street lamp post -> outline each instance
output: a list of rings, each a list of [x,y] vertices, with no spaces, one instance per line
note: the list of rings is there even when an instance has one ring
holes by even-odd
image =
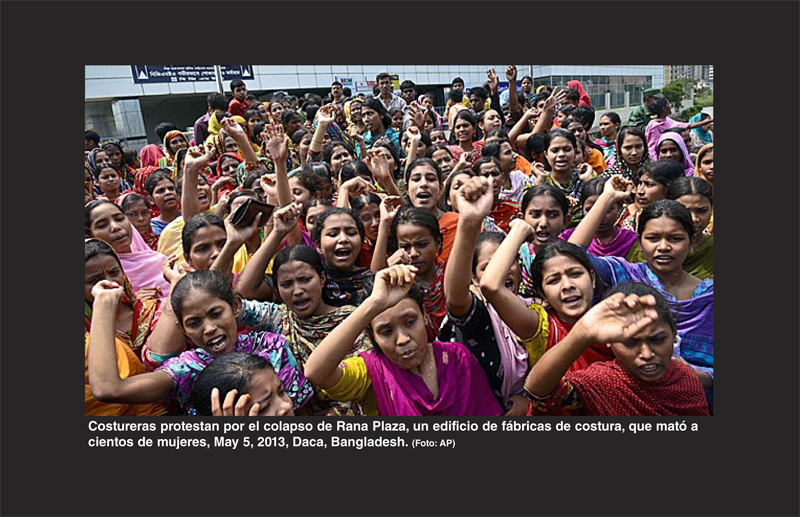
[[[222,80],[221,69],[220,65],[214,65],[215,75],[218,92],[219,93],[224,94],[224,92]]]

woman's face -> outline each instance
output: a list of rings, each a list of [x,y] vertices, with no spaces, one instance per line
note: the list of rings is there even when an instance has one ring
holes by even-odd
[[[532,242],[537,251],[542,249],[548,244],[556,241],[563,230],[567,222],[561,206],[554,198],[549,195],[539,195],[532,198],[524,214],[524,220],[534,229],[534,237]]]
[[[298,146],[300,151],[307,153],[311,143],[313,136],[311,133],[306,133],[301,139]]]
[[[387,160],[389,167],[390,173],[393,175],[396,170],[398,165],[394,158],[389,150],[381,146],[373,147],[374,150],[385,159]]]
[[[683,154],[678,144],[672,140],[669,139],[662,141],[658,148],[658,154],[659,160],[670,159],[679,163],[683,164]]]
[[[429,115],[424,118],[424,122],[423,129],[425,132],[430,134],[436,127],[436,123],[435,122]]]
[[[123,160],[123,155],[119,148],[115,146],[110,146],[106,151],[106,153],[109,157],[112,165],[115,169],[119,170],[122,164]]]
[[[644,208],[656,200],[661,200],[666,198],[666,186],[659,182],[653,180],[649,173],[645,171],[642,175],[636,191],[636,200],[640,208]]]
[[[709,224],[713,213],[711,201],[705,196],[697,194],[690,194],[679,197],[677,201],[686,207],[690,211],[694,225],[695,235],[699,238],[702,233]]]
[[[298,203],[301,205],[301,209],[307,205],[312,200],[312,194],[300,181],[296,176],[289,179],[289,185],[294,203]]]
[[[581,123],[577,122],[572,122],[568,125],[567,129],[575,135],[576,139],[581,139],[587,141],[588,136],[584,127]]]
[[[435,151],[432,155],[432,160],[438,165],[444,176],[448,176],[455,166],[455,162],[451,154],[446,150],[440,150]]]
[[[183,135],[179,135],[174,137],[169,141],[168,145],[172,155],[174,155],[181,149],[188,149],[188,142]]]
[[[202,289],[194,288],[186,295],[182,303],[181,327],[186,335],[194,344],[216,357],[232,351],[237,341],[237,327],[236,318],[239,314],[241,307],[241,301],[237,298],[233,307],[226,301]]]
[[[499,160],[501,165],[501,170],[504,174],[508,174],[516,169],[517,156],[510,143],[506,142],[501,143]]]
[[[104,193],[118,193],[120,188],[120,181],[118,172],[114,168],[107,167],[100,171],[98,178],[98,185]]]
[[[370,241],[375,242],[377,238],[380,220],[380,207],[378,204],[370,203],[363,207],[358,215],[365,229],[365,235]]]
[[[543,264],[542,290],[549,304],[563,320],[569,323],[573,323],[586,313],[591,306],[595,282],[594,277],[583,265],[571,257],[563,255],[555,255]]]
[[[392,119],[392,128],[397,129],[395,130],[401,131],[403,126],[403,113],[401,112],[397,112],[391,117]]]
[[[350,105],[351,119],[355,121],[360,121],[362,118],[362,103],[358,102],[354,102]]]
[[[91,305],[93,302],[92,289],[99,281],[104,280],[115,282],[123,287],[125,280],[125,276],[122,267],[114,257],[110,255],[96,255],[85,262],[85,300]]]
[[[431,110],[434,108],[434,104],[433,100],[429,97],[423,97],[422,102],[422,106],[429,110]]]
[[[197,187],[198,193],[198,199],[200,206],[201,213],[207,210],[210,206],[212,195],[211,187],[206,180],[202,175],[198,175]]]
[[[547,150],[546,156],[554,172],[571,172],[573,167],[575,155],[575,149],[570,140],[565,137],[557,136],[551,140],[550,145]]]
[[[628,164],[634,166],[638,165],[644,157],[644,153],[646,152],[644,143],[640,137],[633,135],[626,135],[623,140],[620,150],[623,160]]]
[[[269,112],[267,108],[263,103],[259,103],[257,107],[257,109],[261,117],[261,121],[268,120],[268,118]]]
[[[618,217],[622,208],[621,203],[615,203],[608,211],[605,215],[600,224],[597,231],[597,235],[607,235],[613,232]],[[600,196],[595,194],[594,196],[589,196],[585,201],[583,207],[585,214],[588,214]]]
[[[85,188],[91,190],[92,190],[94,185],[93,178],[91,174],[88,170],[85,169]]]
[[[493,162],[480,164],[479,168],[478,175],[489,178],[492,182],[494,199],[496,202],[499,198],[499,195],[504,182],[503,178],[503,174],[500,168]]]
[[[336,214],[325,218],[321,232],[320,243],[321,252],[327,266],[338,271],[351,271],[361,250],[362,243],[356,222],[349,214]]]
[[[478,125],[480,125],[484,135],[485,135],[493,129],[502,127],[503,121],[497,111],[490,109],[484,116],[482,122]]]
[[[412,205],[416,207],[435,211],[439,202],[442,184],[441,184],[434,168],[429,165],[420,165],[413,169],[408,178],[408,195]]]
[[[254,129],[257,124],[263,121],[263,120],[260,114],[258,115],[252,116],[247,122],[248,129],[248,134],[252,136],[253,134]]]
[[[405,298],[396,305],[383,312],[371,320],[371,326],[375,340],[384,355],[395,364],[404,369],[410,369],[418,367],[422,362],[427,352],[428,342],[424,316],[418,304],[412,298]]]
[[[362,108],[362,118],[366,128],[374,134],[382,134],[383,125],[382,118],[378,112],[366,106]]]
[[[447,145],[447,141],[442,130],[433,129],[435,130],[430,131],[430,137],[433,145]]]
[[[238,149],[238,145],[233,137],[229,136],[225,136],[223,140],[223,146],[224,152],[229,153],[237,153]]]
[[[278,272],[278,287],[281,300],[286,304],[287,308],[301,318],[317,315],[322,310],[321,303],[324,278],[306,262],[294,260],[281,265]]]
[[[472,142],[475,129],[470,122],[463,118],[459,118],[454,124],[454,128],[456,139],[459,143],[464,142]]]
[[[657,382],[663,377],[672,359],[673,347],[675,340],[675,336],[671,327],[659,319],[632,338],[623,343],[612,343],[611,348],[615,356],[625,369],[642,380],[648,382]]]
[[[257,415],[261,417],[274,416],[294,416],[293,404],[287,393],[283,383],[269,364],[267,367],[256,371],[251,375],[247,388],[242,395],[246,394],[250,395],[250,403],[244,406],[244,414],[249,414],[250,410],[255,403],[259,403],[259,411]],[[224,394],[220,394],[221,399]]]
[[[305,220],[305,225],[307,230],[309,234],[313,234],[317,217],[329,207],[326,206],[319,205],[308,209]]]
[[[404,250],[410,257],[412,265],[418,268],[418,276],[424,276],[436,267],[436,258],[439,251],[439,242],[434,237],[428,229],[414,224],[407,223],[397,225],[396,230],[396,236],[398,244],[398,248]]]
[[[607,140],[615,140],[619,126],[618,124],[614,124],[609,117],[602,116],[599,121],[599,128],[602,136]]]
[[[222,158],[222,162],[220,168],[221,176],[231,177],[236,178],[237,176],[238,167],[240,162],[232,157],[226,157]]]
[[[700,160],[699,167],[699,171],[713,186],[713,173],[714,169],[713,158],[713,148],[703,154]]]
[[[338,177],[338,175],[345,163],[353,161],[353,157],[347,149],[341,146],[336,146],[333,150],[331,156],[330,164],[332,172]]]
[[[194,234],[189,254],[186,258],[186,262],[197,270],[205,270],[210,269],[216,259],[221,252],[227,240],[227,236],[225,230],[215,225],[210,225],[198,229]]]
[[[284,110],[282,103],[278,102],[270,103],[269,110],[273,118],[276,123],[281,123],[281,116]]]
[[[112,162],[108,154],[104,151],[98,151],[95,155],[95,166],[97,170],[103,165],[109,165],[113,166]]]
[[[150,225],[151,217],[150,211],[146,204],[142,201],[138,201],[138,202],[131,204],[125,214],[132,225],[138,230],[140,234],[149,234],[152,230]]]
[[[131,225],[127,218],[117,206],[112,203],[103,203],[93,210],[90,216],[90,228],[91,236],[106,241],[118,253],[130,253],[131,249],[132,235],[132,230]]]
[[[474,275],[473,276],[473,283],[478,286],[486,268],[499,247],[499,243],[487,241],[482,244],[478,254],[478,258]],[[509,272],[505,283],[505,287],[512,291],[515,295],[518,293],[521,278],[518,261],[514,261]]]
[[[162,211],[172,211],[177,209],[178,201],[177,193],[175,185],[171,180],[163,179],[156,184],[151,197],[154,203]]]
[[[449,198],[448,200],[453,210],[458,213],[458,205],[457,207],[458,198],[457,194],[459,190],[463,185],[469,181],[471,175],[458,173],[453,177],[449,193]]]
[[[677,221],[666,216],[647,221],[640,240],[642,251],[650,268],[659,276],[668,275],[681,269],[690,251],[689,235],[682,225]]]
[[[524,92],[526,93],[530,93],[532,89],[532,83],[530,79],[526,78],[521,81],[521,86]]]

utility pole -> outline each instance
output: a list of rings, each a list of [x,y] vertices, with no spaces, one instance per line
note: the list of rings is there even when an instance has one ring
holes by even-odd
[[[220,65],[214,65],[215,74],[218,93],[224,94],[224,90],[222,80],[221,68]]]

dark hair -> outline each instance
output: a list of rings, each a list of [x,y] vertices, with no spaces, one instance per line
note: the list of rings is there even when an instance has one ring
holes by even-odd
[[[146,198],[140,195],[134,193],[130,193],[124,198],[121,204],[121,207],[124,212],[128,211],[133,204],[140,202],[144,203],[146,207],[150,208],[150,205]]]
[[[106,255],[114,257],[120,267],[122,268],[121,262],[118,256],[107,242],[99,239],[85,240],[85,262],[87,262],[95,257]]]
[[[221,403],[231,390],[237,390],[236,402],[245,394],[249,387],[253,375],[261,371],[270,371],[277,375],[269,362],[261,356],[253,354],[238,352],[221,355],[212,362],[198,374],[191,390],[191,404],[199,416],[211,416],[211,394],[214,388],[218,388]]]
[[[558,240],[547,245],[541,252],[536,254],[530,268],[530,275],[534,292],[544,298],[543,281],[543,269],[546,262],[557,255],[566,256],[575,260],[589,272],[595,279],[596,284],[602,282],[597,276],[595,271],[585,251],[578,246],[562,240]]]
[[[319,176],[313,172],[306,170],[302,170],[292,177],[297,179],[305,189],[309,191],[313,195],[318,192],[321,192],[322,188],[322,182]]]
[[[601,195],[604,189],[604,186],[608,178],[604,176],[600,176],[590,180],[590,181],[583,183],[580,199],[580,206],[583,207],[584,203],[589,197]]]
[[[571,116],[571,115],[575,108],[576,107],[570,104],[568,104],[563,106],[559,109],[559,113],[563,113],[567,117]]]
[[[462,174],[467,174],[470,178],[475,177],[475,173],[470,169],[463,169],[451,173],[445,182],[442,197],[440,200],[440,209],[444,211],[452,211],[452,207],[449,200],[451,188],[455,177]]]
[[[183,327],[182,317],[183,313],[182,311],[185,298],[194,290],[200,290],[217,297],[232,306],[234,305],[236,298],[232,290],[231,281],[221,273],[213,270],[192,271],[179,280],[173,289],[170,298],[171,307],[181,327]]]
[[[505,143],[511,144],[508,140],[494,140],[485,144],[482,150],[482,157],[493,157],[499,160],[501,153],[502,144]]]
[[[448,99],[452,100],[453,102],[457,104],[462,102],[463,98],[463,91],[459,89],[455,89],[457,90],[451,90],[448,94]]]
[[[364,177],[368,177],[372,182],[372,174],[366,163],[360,160],[354,160],[344,164],[341,169],[339,175],[341,184],[357,176]]]
[[[303,170],[316,176],[321,182],[326,181],[330,183],[332,174],[329,167],[327,163],[323,162],[308,162]],[[320,183],[320,189],[322,186]]]
[[[437,113],[432,109],[428,110],[425,110],[424,115],[424,117],[430,118],[434,125],[434,129],[439,129],[439,120],[437,116]],[[426,136],[430,139],[429,135],[425,134],[427,133],[422,132],[423,137]]]
[[[124,215],[122,208],[115,203],[108,200],[94,199],[96,200],[91,201],[85,205],[85,234],[90,237],[93,236],[90,229],[91,227],[91,215],[94,210],[100,206],[105,204],[109,204],[115,207],[118,211]]]
[[[668,106],[669,102],[666,98],[657,98],[650,102],[648,106],[649,111],[657,115],[657,118],[662,118],[662,116],[665,112]]]
[[[501,232],[493,231],[486,231],[479,234],[476,241],[473,254],[472,267],[472,274],[476,274],[479,256],[485,243],[492,243],[501,244],[505,238],[507,236]]]
[[[416,91],[416,85],[413,81],[409,80],[404,80],[400,85],[400,90],[402,91],[403,89],[412,88]]]
[[[487,90],[485,89],[481,86],[477,86],[470,89],[469,94],[470,96],[474,95],[479,97],[480,98],[485,102],[489,95],[488,94]]]
[[[427,313],[425,309],[425,296],[426,290],[417,278],[414,282],[405,298],[413,300],[417,305],[422,315],[426,317]],[[355,306],[363,304],[372,292],[374,285],[374,276],[371,275],[364,280],[362,289],[356,293]],[[374,349],[376,353],[383,354],[383,352],[377,344],[372,327],[371,321],[365,329],[367,334],[375,345]]]
[[[400,171],[400,160],[399,156],[398,151],[393,142],[385,138],[378,139],[373,145],[372,148],[373,149],[380,147],[387,149],[390,153],[395,163],[396,167],[396,173]]]
[[[682,225],[688,234],[690,241],[694,236],[695,231],[691,214],[687,208],[675,200],[665,199],[655,201],[643,209],[638,224],[638,234],[641,241],[647,222],[653,219],[657,219],[663,216],[667,217],[676,221]]]
[[[308,104],[305,110],[307,119],[313,121],[315,118],[317,112],[320,108],[320,106],[316,104]]]
[[[535,197],[542,196],[550,196],[556,201],[562,210],[563,216],[566,217],[570,212],[570,207],[569,202],[566,196],[561,190],[554,186],[549,184],[545,184],[541,185],[535,186],[526,192],[523,198],[520,206],[521,212],[524,215],[528,206]]]
[[[543,142],[545,150],[549,149],[550,146],[553,139],[560,137],[565,138],[570,141],[573,147],[577,147],[577,143],[576,138],[572,132],[566,129],[562,128],[557,128],[549,131],[545,133]]]
[[[343,86],[342,83],[337,80],[335,80],[335,81],[331,83],[331,87],[336,86]]]
[[[391,80],[391,75],[386,72],[382,72],[376,75],[376,83],[379,83],[381,79],[385,79],[387,78]]]
[[[433,158],[433,154],[437,151],[443,150],[450,154],[451,158],[454,158],[452,153],[449,148],[445,145],[439,144],[433,145],[433,144],[427,148],[425,155],[426,158]]]
[[[644,146],[643,155],[643,160],[648,153],[646,135],[641,129],[635,126],[625,126],[618,132],[617,137],[616,151],[618,155],[618,159],[622,160],[621,153],[621,148],[626,136],[631,136],[640,138]]]
[[[451,87],[456,84],[459,83],[463,85],[465,84],[464,80],[460,77],[455,77],[451,82]]]
[[[122,146],[119,142],[113,141],[109,141],[102,144],[102,148],[108,155],[108,150],[111,148],[117,148],[121,155],[122,160],[121,165],[126,165],[126,156],[124,150]]]
[[[575,88],[570,88],[566,93],[566,100],[571,101],[579,101],[580,99],[580,92]]]
[[[405,172],[405,177],[406,185],[408,184],[408,180],[413,170],[421,166],[427,165],[433,168],[437,176],[440,186],[443,180],[442,176],[442,172],[440,168],[432,159],[425,157],[421,158],[418,158],[409,164],[408,165]]]
[[[247,174],[242,183],[242,187],[245,189],[254,190],[261,185],[256,183],[260,181],[261,176],[263,175],[263,171],[259,170],[256,170]],[[254,189],[254,184],[256,185]]]
[[[656,303],[655,310],[658,315],[659,321],[668,325],[671,329],[673,334],[677,333],[677,325],[666,298],[657,290],[651,286],[640,282],[624,282],[618,284],[612,288],[602,298],[606,298],[617,293],[621,293],[626,296],[633,294],[641,297],[648,295],[654,296]]]
[[[351,209],[336,207],[332,206],[320,214],[317,218],[312,236],[313,242],[319,247],[321,247],[321,235],[325,220],[332,216],[344,214],[349,216],[354,220],[363,244],[365,232],[363,224]]]
[[[344,87],[342,90],[343,95],[346,97],[351,97],[352,93],[352,90],[348,87]]]
[[[511,143],[507,132],[502,127],[498,127],[491,130],[485,135],[484,140],[494,139],[502,142],[506,142]]]
[[[239,79],[235,79],[230,82],[230,91],[232,92],[237,88],[244,86],[246,86],[244,82]]]
[[[384,129],[388,130],[391,126],[391,117],[381,101],[375,98],[367,100],[364,104],[365,107],[369,108],[378,113],[382,120],[383,126],[384,124]]]
[[[601,119],[604,117],[609,119],[612,123],[613,124],[620,125],[621,123],[621,119],[619,115],[615,112],[606,112],[601,115]]]
[[[261,113],[256,109],[248,109],[245,113],[244,118],[247,123],[250,119],[257,116],[260,117]]]
[[[394,253],[398,249],[397,232],[397,227],[403,224],[409,224],[421,227],[428,230],[436,242],[437,246],[441,246],[443,239],[436,216],[429,209],[407,206],[400,210],[393,222],[388,243],[388,249],[390,253]]]
[[[307,214],[310,209],[318,206],[331,207],[333,206],[333,201],[328,198],[321,198],[319,199],[312,199],[308,204],[303,207],[303,211],[302,216],[304,223],[307,217]]]
[[[158,183],[165,180],[169,181],[174,185],[176,184],[172,179],[172,170],[162,168],[157,170],[147,177],[145,181],[144,188],[148,195],[152,196],[155,189]]]
[[[228,104],[225,97],[222,93],[215,92],[207,95],[207,105],[214,110],[220,110],[224,111],[227,110]]]
[[[87,130],[85,130],[85,140],[90,140],[88,141],[94,142],[95,145],[99,145],[100,140],[100,136],[95,130],[91,129]]]
[[[389,110],[389,114],[391,118],[395,118],[393,117],[397,114],[403,114],[403,110],[401,108],[397,107],[396,107]]]
[[[534,161],[533,153],[541,153],[545,151],[544,140],[544,135],[538,134],[531,134],[526,141],[523,151],[523,156],[530,162]]]
[[[109,169],[119,176],[119,171],[116,169],[110,164],[105,164],[101,165],[98,165],[95,170],[95,179],[99,179],[100,175],[103,170]]]
[[[646,172],[655,181],[667,187],[674,181],[681,177],[685,177],[685,171],[683,165],[671,159],[663,159],[663,160],[647,162],[641,171],[643,176]]]
[[[294,245],[283,249],[277,255],[274,260],[272,268],[272,275],[273,283],[276,288],[276,295],[280,301],[280,296],[277,289],[279,285],[279,271],[281,266],[292,261],[298,261],[308,264],[320,276],[324,284],[325,274],[325,269],[321,258],[318,252],[312,247],[305,245]]]
[[[134,161],[138,158],[138,153],[135,149],[127,147],[123,148],[124,163],[132,165]]]
[[[170,122],[162,122],[154,127],[154,132],[158,138],[159,143],[163,142],[164,138],[168,132],[180,129],[176,125]]]
[[[705,196],[713,206],[713,192],[710,183],[704,179],[699,177],[685,177],[685,176],[672,181],[667,188],[666,198],[672,200],[676,200],[681,197],[687,195],[698,195]]]
[[[291,119],[295,117],[299,118],[299,114],[294,110],[290,109],[286,109],[282,112],[281,117],[281,121],[282,125],[284,125],[288,124]]]
[[[323,159],[330,167],[331,163],[331,158],[334,151],[336,147],[341,147],[348,151],[352,158],[356,159],[357,155],[356,152],[352,146],[348,143],[341,140],[337,140],[330,143],[330,144],[323,148],[322,155],[323,153]]]
[[[541,91],[535,96],[533,104],[535,108],[537,106],[539,102],[545,101],[550,97],[551,93],[549,90],[546,89]]]
[[[225,228],[223,220],[219,217],[213,214],[198,214],[187,220],[182,230],[181,237],[184,257],[188,258],[192,247],[195,235],[198,230],[206,227],[215,226],[220,227],[225,233]]]
[[[258,199],[259,197],[255,191],[246,189],[243,189],[238,191],[234,191],[228,198],[226,205],[226,213],[231,213],[232,204],[236,199],[240,197],[247,196]]]
[[[362,195],[357,196],[351,200],[351,208],[354,213],[358,216],[365,207],[371,204],[381,205],[381,198],[375,193],[370,191],[370,193]]]
[[[477,119],[475,115],[471,111],[467,109],[463,109],[458,111],[453,120],[453,129],[455,128],[456,124],[459,119],[464,119],[472,125],[474,129],[477,129]]]
[[[304,128],[300,128],[292,135],[291,140],[292,142],[295,146],[299,145],[303,138],[306,134],[311,134],[311,133],[308,129]]]
[[[594,123],[595,117],[595,110],[590,106],[582,105],[584,106],[578,106],[573,110],[571,114],[572,118],[581,123],[588,132]]]
[[[488,163],[492,163],[497,166],[498,170],[502,172],[502,168],[498,159],[494,157],[488,156],[483,156],[477,160],[472,164],[471,171],[477,176],[481,176],[481,166]]]

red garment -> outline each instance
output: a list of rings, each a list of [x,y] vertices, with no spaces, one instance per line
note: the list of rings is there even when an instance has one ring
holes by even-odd
[[[133,187],[134,192],[146,198],[148,197],[144,187],[147,177],[154,173],[157,169],[158,170],[156,166],[150,165],[152,166],[146,166],[136,171]],[[151,219],[160,216],[160,210],[154,203],[150,203],[150,207]]]
[[[233,115],[238,115],[243,117],[248,109],[249,105],[247,102],[240,101],[236,99],[232,99],[229,104],[228,108],[228,112]]]
[[[663,377],[657,382],[647,382],[628,372],[618,360],[593,363],[589,368],[576,372],[568,372],[565,378],[579,394],[582,407],[581,414],[604,416],[708,416],[709,412],[705,393],[697,376],[691,368],[676,360],[671,360]]]
[[[567,86],[571,89],[577,89],[580,95],[579,102],[579,106],[592,106],[591,99],[590,97],[583,88],[580,82],[576,80],[568,82]]]
[[[510,225],[511,221],[521,216],[520,207],[519,203],[505,199],[496,202],[493,206],[489,216],[493,218],[496,225],[502,229],[506,233],[510,233]]]
[[[472,143],[472,163],[478,160],[482,157],[482,151],[485,144],[483,140]],[[465,151],[457,144],[455,145],[448,145],[447,147],[450,151],[453,157],[456,162],[460,159],[461,154]]]
[[[155,144],[150,144],[141,149],[140,154],[140,161],[143,168],[152,167],[157,166],[159,159],[165,157],[165,154],[160,146]]]
[[[424,295],[424,303],[427,320],[426,324],[427,328],[429,341],[435,340],[439,333],[443,321],[446,315],[446,300],[444,294],[444,277],[446,266],[446,261],[437,264],[437,268],[435,277],[432,283],[423,289]]]
[[[362,268],[371,268],[371,263],[374,253],[374,245],[365,239],[362,244],[361,249],[356,261],[356,266]]]

